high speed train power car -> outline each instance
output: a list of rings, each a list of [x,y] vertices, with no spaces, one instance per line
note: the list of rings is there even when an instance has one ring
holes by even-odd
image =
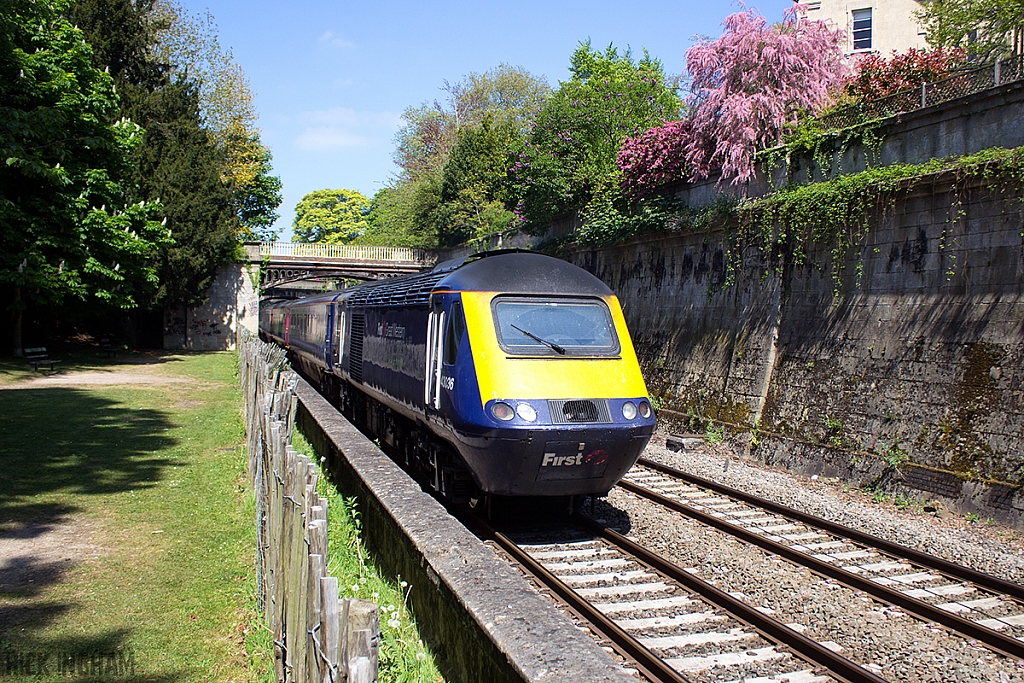
[[[612,291],[589,272],[555,258],[531,252],[490,252],[441,264],[428,272],[367,283],[354,288],[266,307],[261,313],[261,335],[288,348],[294,364],[365,431],[378,438],[392,456],[410,466],[436,490],[455,502],[474,502],[486,496],[576,496],[607,493],[639,457],[656,427],[653,411],[620,306]]]

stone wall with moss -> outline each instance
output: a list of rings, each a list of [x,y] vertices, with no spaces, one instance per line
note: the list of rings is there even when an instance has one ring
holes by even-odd
[[[714,420],[754,430],[746,438],[762,450],[780,448],[778,438],[801,444],[801,453],[835,451],[847,454],[842,468],[857,468],[857,458],[879,465],[864,470],[899,479],[915,466],[963,481],[1003,482],[1016,489],[1024,482],[1024,213],[1018,186],[942,172],[871,208],[850,248],[837,252],[827,244],[801,243],[799,250],[764,249],[755,236],[745,243],[733,223],[702,234],[648,235],[614,247],[572,250],[568,257],[609,284],[621,300],[652,394],[667,408],[688,417],[692,429]]]

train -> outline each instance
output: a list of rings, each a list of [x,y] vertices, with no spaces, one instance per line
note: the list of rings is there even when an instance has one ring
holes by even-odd
[[[530,251],[499,250],[440,263],[430,271],[368,282],[348,289],[261,306],[260,337],[287,348],[292,364],[352,421],[434,491],[450,501],[474,506],[493,497],[565,497],[573,500],[606,494],[634,464],[654,433],[656,419],[619,302],[607,285],[585,270],[557,258]]]

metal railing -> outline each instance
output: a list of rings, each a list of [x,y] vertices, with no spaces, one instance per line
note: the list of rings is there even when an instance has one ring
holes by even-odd
[[[873,120],[910,112],[932,106],[1024,78],[1024,55],[1001,58],[992,64],[960,71],[944,79],[900,92],[880,99],[864,101],[838,108],[818,118],[819,122],[828,130],[843,129]]]
[[[271,242],[262,242],[260,246],[260,256],[274,256],[320,258],[364,260],[369,261],[408,261],[421,262],[425,260],[424,251],[405,247],[367,246],[313,243]]]

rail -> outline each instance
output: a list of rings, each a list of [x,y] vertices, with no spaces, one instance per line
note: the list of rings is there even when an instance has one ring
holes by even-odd
[[[261,242],[260,247],[260,256],[268,256],[321,258],[384,261],[410,261],[421,262],[425,260],[424,251],[405,247],[371,246],[313,243],[271,242]]]
[[[924,621],[938,624],[987,646],[993,650],[1019,660],[1024,660],[1024,643],[989,627],[926,602],[898,588],[900,582],[879,580],[832,563],[828,556],[819,555],[801,544],[782,542],[784,538],[754,526],[747,526],[726,514],[713,514],[691,500],[680,498],[673,492],[660,493],[655,486],[643,485],[627,477],[618,484],[621,488],[763,549],[849,587],[901,608]],[[695,491],[711,489],[719,496],[732,497],[732,491],[719,485],[704,487],[709,482],[667,466],[644,459],[639,464],[674,480],[689,483]],[[876,542],[870,538],[870,545],[880,548],[884,545],[893,556],[913,562],[908,555],[918,560],[921,553],[905,553],[900,546]],[[934,557],[925,567],[944,567],[935,571],[946,571],[948,563],[937,562]],[[777,506],[779,517],[797,519],[788,509]],[[805,516],[803,523],[812,528],[823,526],[819,521]],[[756,507],[762,507],[760,502],[736,498]],[[838,528],[837,535],[851,537],[855,535]],[[958,578],[972,576],[961,569],[955,574]],[[635,477],[637,470],[632,470],[630,476]]]
[[[1024,54],[997,60],[991,64],[962,70],[946,78],[933,82],[927,82],[915,87],[878,99],[858,102],[832,110],[817,118],[826,130],[843,129],[873,120],[897,115],[932,106],[988,89],[1024,79]]]

